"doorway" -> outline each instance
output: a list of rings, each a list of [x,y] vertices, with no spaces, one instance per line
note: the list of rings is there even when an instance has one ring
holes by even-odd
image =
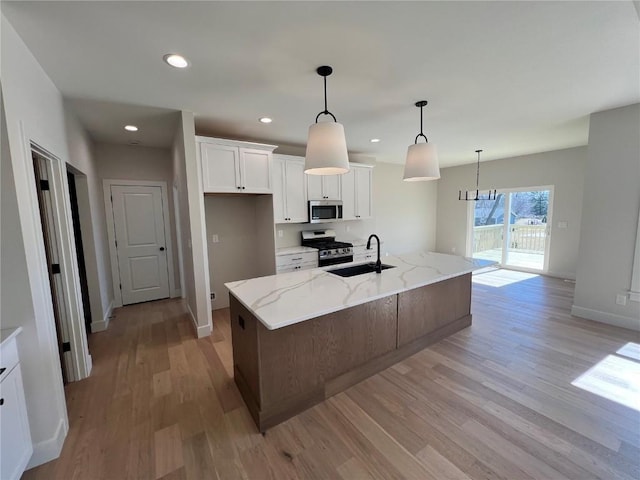
[[[76,248],[76,254],[78,266],[79,278],[83,307],[85,327],[87,334],[91,333],[91,325],[92,321],[89,294],[85,258],[82,236],[78,200],[76,185],[75,176],[67,166],[67,179],[68,183],[71,213],[74,235],[74,240]]]
[[[474,258],[496,261],[503,267],[527,271],[546,272],[548,268],[551,217],[553,197],[553,186],[498,190],[495,200],[481,200],[469,203],[469,222],[470,242],[468,254]]]
[[[165,182],[122,181],[104,180],[105,200],[116,306],[120,306],[168,298],[174,290],[174,278],[167,194],[167,188]]]

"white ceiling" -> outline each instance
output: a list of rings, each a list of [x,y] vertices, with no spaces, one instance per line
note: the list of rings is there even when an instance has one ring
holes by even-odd
[[[407,148],[419,131],[419,110],[412,105],[421,98],[430,101],[424,112],[425,135],[438,146],[442,166],[475,162],[475,149],[484,148],[483,161],[587,144],[589,113],[640,102],[640,72],[639,19],[632,1],[610,2],[175,2],[2,2],[2,10],[96,140],[127,143],[134,137],[121,129],[125,123],[137,123],[141,130],[134,136],[145,145],[169,146],[173,132],[173,111],[183,109],[195,112],[197,133],[305,147],[308,126],[323,108],[322,79],[314,73],[317,66],[327,64],[335,68],[328,80],[329,109],[345,127],[349,151],[376,156],[378,160],[403,163]],[[178,51],[191,61],[190,69],[176,71],[162,62],[163,54]],[[275,118],[270,126],[257,122],[262,115]],[[369,142],[374,136],[383,140],[376,145]]]

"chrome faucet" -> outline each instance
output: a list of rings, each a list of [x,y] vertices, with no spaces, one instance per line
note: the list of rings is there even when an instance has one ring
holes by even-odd
[[[381,274],[382,270],[382,266],[380,256],[380,240],[378,236],[374,234],[371,234],[368,239],[366,247],[367,251],[371,249],[371,242],[372,238],[375,238],[377,242],[377,260],[375,264],[375,271],[377,274]]]

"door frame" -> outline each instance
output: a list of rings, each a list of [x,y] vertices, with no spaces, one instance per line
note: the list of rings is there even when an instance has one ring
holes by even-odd
[[[544,274],[548,273],[551,240],[554,193],[554,185],[545,185],[541,186],[535,186],[504,188],[497,188],[497,193],[505,194],[505,217],[508,210],[510,213],[510,193],[534,191],[549,191],[549,201],[547,219],[546,237],[543,268],[540,270],[513,266],[504,263],[507,253],[505,246],[509,244],[509,239],[510,233],[507,222],[503,228],[503,240],[501,260],[499,264],[499,268],[504,268],[532,273]],[[473,258],[473,232],[475,216],[475,202],[470,201],[467,207],[467,224],[466,247],[466,257]]]
[[[71,360],[71,368],[66,371],[68,383],[81,380],[89,376],[92,368],[92,359],[88,349],[87,333],[85,328],[76,251],[67,179],[66,163],[33,141],[29,141],[29,156],[33,151],[46,159],[49,164],[51,176],[49,183],[52,201],[52,212],[58,228],[58,250],[62,288],[61,297],[68,315],[67,322],[69,337]],[[33,253],[37,256],[42,268],[43,278],[48,278],[48,271],[47,260],[43,238],[42,248]],[[34,217],[40,226],[40,209],[34,180],[33,185],[34,196],[36,197]],[[52,311],[52,321],[55,321]]]
[[[167,255],[167,263],[170,298],[174,298],[179,296],[175,288],[174,267],[173,251],[171,237],[171,224],[169,210],[167,182],[160,181],[124,180],[104,179],[103,186],[108,240],[113,284],[114,298],[114,307],[123,307],[121,290],[117,287],[120,283],[120,275],[117,252],[115,241],[116,237],[115,232],[115,221],[113,211],[113,206],[111,200],[111,186],[133,186],[160,187],[161,191],[164,225],[166,247]]]

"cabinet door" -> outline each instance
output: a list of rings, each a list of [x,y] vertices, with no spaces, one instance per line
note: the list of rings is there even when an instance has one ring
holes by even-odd
[[[32,448],[20,369],[19,364],[0,382],[0,396],[3,400],[0,406],[0,424],[2,428],[0,434],[0,442],[2,446],[0,453],[0,478],[10,480],[20,478],[32,454]]]
[[[241,185],[243,193],[272,193],[271,182],[271,153],[259,150],[240,148],[240,161]]]
[[[293,160],[286,163],[286,174],[285,178],[286,184],[286,208],[287,217],[289,222],[296,222],[300,223],[308,221],[308,213],[305,186],[304,161],[297,161]]]
[[[274,223],[284,223],[287,217],[286,212],[286,175],[285,171],[286,161],[278,158],[274,158],[273,161],[272,181],[273,191],[274,219]]]
[[[323,176],[317,175],[306,175],[307,191],[307,200],[323,200],[323,186],[322,188],[323,180]]]
[[[372,217],[372,168],[353,168],[355,179],[356,205],[355,210],[357,218],[368,218]]]
[[[341,200],[341,193],[340,189],[341,179],[342,175],[328,175],[326,176],[322,176],[323,190],[323,194],[325,199],[334,200]]]
[[[356,219],[356,194],[355,183],[356,169],[351,168],[349,172],[343,175],[341,179],[341,196],[343,204],[343,220],[351,220]]]
[[[214,193],[235,192],[240,191],[239,149],[236,147],[221,145],[201,143],[200,146],[203,181],[203,189],[205,193],[209,192]]]

